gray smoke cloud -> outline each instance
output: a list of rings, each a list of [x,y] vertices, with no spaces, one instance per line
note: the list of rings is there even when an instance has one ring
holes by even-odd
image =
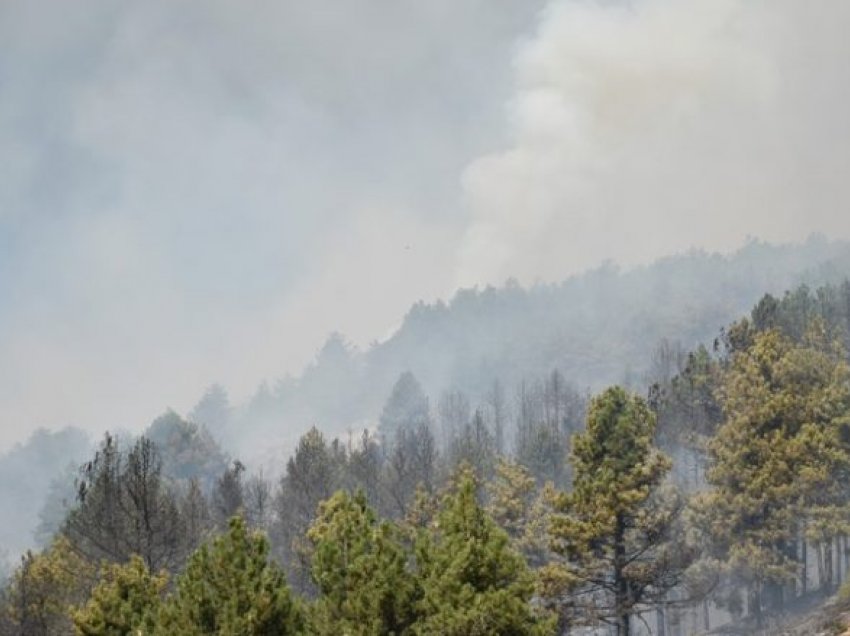
[[[814,230],[843,238],[850,234],[850,183],[845,173],[850,161],[850,126],[848,118],[850,44],[843,27],[850,18],[850,4],[837,0],[803,3],[792,0],[641,0],[634,2],[561,1],[549,4],[533,37],[522,47],[516,59],[515,93],[508,109],[512,143],[473,162],[464,175],[465,192],[472,219],[462,246],[458,283],[464,285],[511,275],[526,281],[549,280],[607,258],[631,265],[691,247],[730,250],[751,235],[773,241],[792,241]]]
[[[331,331],[339,329],[361,344],[385,335],[415,300],[450,293],[455,253],[463,223],[458,204],[458,174],[500,130],[500,105],[510,93],[509,65],[516,37],[534,23],[535,3],[481,0],[388,3],[381,0],[325,5],[291,0],[114,2],[35,0],[0,4],[0,407],[0,447],[38,425],[78,424],[92,430],[142,426],[169,405],[185,412],[212,380],[226,383],[236,400],[244,399],[262,379],[300,370]]]
[[[154,0],[147,3],[33,1],[0,3],[0,449],[37,427],[73,423],[92,431],[145,425],[168,405],[185,412],[212,380],[224,383],[238,402],[263,379],[298,371],[334,329],[362,345],[388,334],[414,300],[449,296],[460,285],[503,281],[507,277],[555,279],[609,258],[632,264],[695,245],[723,249],[735,247],[749,234],[772,240],[794,239],[815,230],[847,237],[848,98],[846,24],[850,6],[838,0],[803,3],[786,0],[637,0],[633,2],[449,0],[320,4],[297,1]]]

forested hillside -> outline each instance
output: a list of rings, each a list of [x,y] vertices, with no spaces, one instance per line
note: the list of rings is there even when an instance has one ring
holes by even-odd
[[[375,425],[383,403],[399,375],[408,370],[416,376],[435,408],[443,393],[460,390],[475,403],[485,402],[496,380],[513,396],[514,388],[524,380],[530,384],[557,368],[567,382],[583,392],[618,382],[642,391],[653,371],[653,353],[663,341],[686,350],[713,341],[719,329],[747,311],[761,295],[768,292],[778,295],[803,283],[813,288],[828,282],[839,282],[850,269],[850,245],[813,236],[806,243],[777,246],[754,241],[729,256],[696,251],[659,260],[649,266],[623,270],[611,263],[555,284],[541,284],[526,288],[511,282],[497,288],[461,290],[449,302],[419,303],[410,309],[395,334],[363,351],[348,345],[342,335],[333,335],[301,376],[264,382],[250,402],[230,410],[223,387],[214,387],[193,415],[205,422],[244,457],[279,440],[287,451],[293,448],[297,436],[314,424],[337,435]]]
[[[640,344],[611,344],[611,356],[646,354],[619,374],[630,382],[574,379],[572,367],[521,367],[513,373],[495,364],[476,394],[473,383],[450,385],[435,400],[414,369],[396,375],[377,410],[374,427],[340,434],[314,426],[305,432],[272,477],[222,444],[198,418],[227,415],[209,425],[224,433],[238,421],[220,387],[210,391],[189,418],[169,411],[138,436],[105,434],[91,455],[53,484],[63,503],[49,498],[42,513],[42,549],[30,551],[11,569],[0,599],[0,634],[36,636],[58,634],[344,634],[449,635],[596,634],[683,636],[702,633],[774,634],[837,591],[846,600],[850,558],[850,287],[843,247],[812,241],[800,249],[751,245],[731,259],[693,255],[623,275],[608,274],[626,299],[644,275],[688,262],[719,263],[724,274],[689,297],[707,300],[725,289],[730,299],[749,286],[732,280],[746,266],[763,277],[835,280],[815,287],[800,283],[779,294],[757,294],[749,309],[691,344],[680,330],[663,337],[663,325],[694,325],[665,319],[670,305],[659,308],[656,342],[644,342],[649,318],[632,335]],[[547,291],[511,289],[470,294],[472,298],[543,298]],[[409,316],[399,335],[358,359],[365,365],[418,323]],[[411,315],[456,315],[465,304],[457,300],[445,308],[417,309]],[[50,446],[44,433],[29,446]],[[621,315],[605,324],[626,326]],[[667,287],[668,299],[685,297]],[[839,623],[817,629],[843,630]]]
[[[511,282],[500,288],[460,291],[451,301],[413,306],[393,336],[362,351],[350,346],[341,335],[333,335],[301,376],[264,382],[248,402],[231,404],[226,387],[213,385],[185,418],[204,426],[229,454],[277,475],[282,471],[280,457],[293,451],[299,437],[314,424],[329,435],[344,437],[377,427],[383,406],[401,373],[412,372],[437,419],[465,419],[465,412],[500,401],[504,430],[501,435],[505,447],[513,443],[518,392],[541,393],[543,380],[558,370],[563,387],[554,389],[577,398],[616,382],[643,393],[654,376],[670,376],[669,358],[714,340],[720,328],[745,313],[765,291],[779,295],[803,282],[812,287],[839,280],[850,270],[850,245],[813,236],[805,244],[776,246],[754,241],[729,256],[699,252],[670,257],[645,267],[621,271],[612,263],[556,284],[525,288]],[[58,434],[40,433],[0,457],[0,474],[9,476],[0,483],[0,506],[18,511],[0,530],[0,549],[13,556],[32,544],[41,521],[39,514],[49,493],[50,503],[43,512],[48,519],[59,514],[74,488],[60,486],[67,478],[67,466],[81,463],[93,442],[78,430]],[[57,459],[55,447],[65,448],[64,456]]]

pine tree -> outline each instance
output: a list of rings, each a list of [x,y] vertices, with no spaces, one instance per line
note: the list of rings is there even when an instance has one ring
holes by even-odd
[[[188,422],[173,411],[169,410],[154,420],[145,432],[145,437],[154,443],[161,459],[163,476],[173,481],[186,482],[193,479],[198,480],[204,490],[208,492],[214,485],[219,476],[227,467],[227,458],[205,425],[194,420]]]
[[[268,543],[263,534],[249,531],[241,517],[233,517],[227,533],[200,547],[191,557],[185,572],[178,578],[176,592],[167,600],[159,614],[154,632],[155,636],[198,636],[208,634],[238,634],[242,636],[287,636],[303,633],[303,616],[299,605],[291,596],[282,571],[268,559]]]
[[[321,433],[314,426],[300,439],[294,455],[287,463],[286,472],[281,479],[274,499],[273,506],[276,518],[271,528],[277,556],[287,569],[294,585],[300,593],[310,589],[309,564],[305,534],[315,516],[320,502],[330,497],[339,487],[344,466],[344,454],[337,444],[328,444]]]
[[[230,519],[234,516],[244,514],[244,488],[242,476],[245,471],[245,467],[239,460],[235,460],[230,467],[226,468],[217,481],[212,494],[212,512],[218,526],[223,529],[227,527]]]
[[[551,382],[528,385],[525,381],[520,384],[517,395],[518,406],[516,436],[514,446],[517,461],[530,470],[540,486],[550,481],[561,487],[565,486],[568,476],[565,467],[568,454],[568,435],[566,431],[575,425],[568,420],[560,416],[568,411],[561,402],[562,392],[562,379],[553,383],[558,390],[551,388]],[[561,377],[556,374],[553,378]]]
[[[357,442],[353,444],[349,442],[348,472],[345,486],[352,491],[359,489],[363,490],[371,506],[380,509],[384,499],[381,486],[381,473],[384,462],[384,454],[376,437],[367,430],[363,430]]]
[[[423,424],[430,425],[430,409],[428,401],[418,381],[410,371],[401,374],[395,384],[381,414],[378,430],[382,445],[386,448],[391,447],[398,432],[404,429],[414,429]]]
[[[95,578],[95,567],[77,553],[71,543],[63,536],[59,534],[48,548],[40,553],[28,552],[22,556],[19,568],[13,574],[5,597],[4,622],[8,625],[9,633],[24,636],[49,636],[68,633],[71,628],[69,609],[71,605],[82,602],[86,598]]]
[[[551,618],[540,613],[531,602],[534,591],[534,578],[520,555],[511,548],[508,535],[496,525],[476,501],[476,485],[471,475],[467,474],[460,479],[456,492],[445,496],[436,526],[421,534],[416,548],[417,562],[423,588],[423,599],[418,603],[419,619],[412,630],[419,636],[541,635],[554,633],[554,624]]]
[[[427,423],[421,423],[414,427],[401,429],[396,433],[386,458],[382,478],[383,490],[387,513],[396,517],[401,517],[406,515],[419,485],[431,493],[434,487],[436,467],[438,456],[436,442]]]
[[[139,438],[127,452],[121,450],[114,438],[107,434],[94,459],[83,467],[79,484],[77,506],[68,514],[63,531],[74,546],[93,562],[103,559],[119,563],[127,561],[134,554],[141,556],[149,569],[177,568],[185,555],[180,534],[181,522],[177,500],[162,475],[162,464],[154,442],[144,437]]]
[[[208,502],[201,489],[199,482],[195,479],[191,479],[182,492],[179,501],[179,507],[181,523],[181,535],[184,553],[188,555],[195,551],[203,542],[213,530],[214,525],[211,516]]]
[[[704,474],[707,461],[707,445],[722,421],[722,411],[716,396],[720,373],[720,364],[709,353],[705,347],[701,346],[688,354],[683,363],[680,373],[668,381],[655,383],[650,388],[649,402],[657,416],[656,440],[661,448],[677,456],[677,464],[673,469],[678,483],[692,491],[704,487]]]
[[[495,522],[515,541],[523,537],[529,518],[529,513],[534,501],[536,490],[536,483],[533,477],[525,467],[515,462],[505,458],[499,458],[496,464],[493,478],[486,483],[488,498],[487,510]]]
[[[450,467],[455,467],[466,464],[472,467],[478,477],[483,480],[487,479],[491,476],[496,457],[494,439],[487,427],[482,411],[477,409],[471,420],[465,422],[457,428],[454,435],[451,439],[447,454]]]
[[[574,437],[572,459],[574,474],[574,490],[557,496],[555,503],[556,514],[551,521],[551,534],[556,551],[566,558],[566,576],[573,579],[574,595],[570,598],[572,622],[582,624],[616,624],[618,636],[630,635],[630,618],[642,604],[657,599],[678,583],[691,555],[681,546],[674,545],[671,539],[682,503],[674,493],[664,493],[660,487],[671,466],[671,461],[653,446],[655,418],[642,399],[614,386],[592,400],[589,410],[586,431]]]
[[[372,635],[407,634],[414,619],[413,604],[417,594],[417,584],[407,568],[408,559],[398,529],[388,522],[378,523],[361,490],[353,496],[341,491],[321,504],[319,515],[307,534],[313,545],[312,575],[320,595],[311,611],[310,633],[320,635]]]
[[[844,483],[850,464],[848,452],[850,400],[850,374],[841,349],[827,339],[820,323],[813,323],[803,343],[797,345],[774,328],[758,333],[739,325],[735,333],[742,334],[725,370],[719,394],[726,419],[709,446],[711,465],[707,477],[714,490],[699,497],[695,506],[697,524],[707,532],[728,573],[741,581],[748,589],[750,610],[760,622],[764,600],[775,607],[782,603],[783,586],[793,581],[800,567],[795,547],[800,535],[829,552],[834,537],[850,531],[850,508]],[[831,584],[830,570],[823,574],[827,585]]]
[[[153,631],[155,618],[160,606],[162,596],[167,580],[167,574],[151,575],[141,558],[134,556],[128,563],[121,565],[112,564],[106,565],[101,575],[101,580],[95,588],[86,604],[72,611],[75,633],[79,636],[135,636],[139,634],[149,634]]]

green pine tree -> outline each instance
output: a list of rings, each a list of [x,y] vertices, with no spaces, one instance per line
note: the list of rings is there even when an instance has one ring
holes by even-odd
[[[614,623],[619,636],[629,636],[631,616],[643,605],[663,596],[666,591],[677,584],[691,557],[690,551],[673,543],[671,539],[682,504],[675,492],[663,492],[661,485],[671,466],[671,461],[653,446],[656,419],[643,400],[618,387],[612,387],[593,399],[589,409],[586,431],[574,437],[572,459],[574,474],[574,491],[559,494],[554,501],[556,512],[551,521],[550,531],[554,547],[566,560],[564,577],[572,580],[574,590],[568,615],[575,624]]]
[[[224,636],[287,636],[303,633],[303,616],[298,604],[291,596],[282,571],[268,560],[268,542],[262,533],[249,531],[241,517],[233,517],[227,533],[200,547],[191,557],[185,572],[178,578],[176,592],[166,601],[159,615],[154,633],[158,636],[193,636],[218,634]]]
[[[423,597],[418,606],[420,616],[412,631],[419,636],[463,636],[542,635],[554,633],[554,621],[535,607],[532,601],[535,588],[534,578],[522,557],[511,548],[508,534],[498,527],[477,502],[475,482],[469,473],[461,477],[455,492],[446,495],[436,525],[428,532],[422,532],[416,547],[417,562],[423,588]]]
[[[12,575],[7,588],[3,593],[3,606],[0,610],[0,623],[7,631],[2,633],[23,634],[30,636],[50,636],[54,634],[66,634],[71,631],[72,625],[69,608],[85,600],[96,577],[96,568],[88,561],[81,557],[69,540],[60,533],[48,548],[39,553],[28,552],[22,556],[20,566]]]
[[[101,580],[95,588],[86,604],[71,613],[77,636],[134,636],[138,634],[148,634],[152,632],[155,618],[167,580],[167,574],[151,575],[140,556],[135,556],[127,563],[122,565],[112,564],[106,566],[101,574]]]
[[[312,575],[320,594],[311,611],[310,634],[333,636],[371,636],[408,634],[414,619],[414,604],[417,594],[417,584],[407,567],[408,559],[402,544],[399,530],[389,522],[378,523],[362,491],[353,496],[341,491],[320,505],[319,515],[307,534],[314,547]]]
[[[763,603],[777,607],[781,604],[785,586],[792,583],[802,568],[796,547],[800,537],[815,545],[822,559],[831,565],[832,538],[850,532],[850,506],[844,485],[850,464],[847,441],[850,430],[850,372],[839,347],[828,340],[820,323],[815,321],[799,345],[775,329],[760,332],[750,331],[734,351],[724,372],[719,394],[726,419],[709,446],[711,465],[707,475],[713,490],[700,496],[694,505],[696,524],[706,532],[727,574],[747,587],[750,611],[760,623]],[[833,584],[831,566],[821,575],[827,586]],[[736,327],[743,334],[747,323]],[[802,587],[805,592],[806,576],[802,575]]]

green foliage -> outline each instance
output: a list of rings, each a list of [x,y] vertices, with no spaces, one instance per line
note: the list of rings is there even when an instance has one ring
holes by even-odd
[[[381,489],[381,476],[384,460],[383,453],[375,435],[371,434],[368,430],[364,430],[355,444],[349,450],[347,469],[347,488],[353,491],[359,489],[364,492],[373,507],[379,507],[383,499]]]
[[[312,575],[320,595],[311,611],[310,633],[320,635],[362,635],[407,634],[415,618],[414,603],[418,593],[416,581],[407,568],[408,559],[398,529],[388,522],[378,523],[362,492],[352,496],[341,491],[320,505],[319,515],[307,534],[313,545]]]
[[[650,400],[658,416],[658,426],[656,436],[661,446],[666,449],[688,448],[704,455],[707,440],[714,435],[722,419],[722,409],[716,397],[716,390],[719,382],[720,366],[703,345],[686,356],[683,369],[667,382],[653,385],[650,390]]]
[[[507,458],[499,458],[492,479],[486,483],[488,504],[486,509],[498,526],[507,532],[514,548],[522,553],[532,567],[542,567],[554,557],[549,548],[550,540],[548,533],[551,510],[550,502],[552,498],[553,487],[550,482],[542,490],[537,489],[535,479],[525,467]]]
[[[574,474],[574,490],[560,494],[555,501],[556,515],[552,518],[550,530],[554,548],[567,559],[565,577],[573,579],[576,594],[571,600],[572,621],[587,624],[614,621],[621,635],[629,634],[629,617],[646,601],[662,597],[665,592],[679,583],[681,574],[689,563],[689,551],[672,541],[676,520],[683,505],[675,492],[663,492],[661,486],[672,462],[654,447],[655,417],[643,400],[613,386],[591,401],[586,431],[574,437],[572,459]]]
[[[486,485],[488,500],[487,510],[495,522],[514,539],[521,537],[524,533],[536,491],[536,484],[534,478],[526,468],[517,463],[505,458],[499,458],[496,464],[493,477]]]
[[[510,547],[508,535],[496,525],[477,502],[475,480],[468,474],[460,479],[456,492],[445,497],[436,527],[429,533],[422,533],[416,547],[417,564],[423,588],[423,599],[418,603],[420,618],[414,627],[414,633],[421,636],[541,635],[554,633],[554,620],[533,608],[534,579],[522,557]]]
[[[700,497],[695,506],[696,521],[712,539],[717,555],[735,575],[750,586],[755,612],[760,611],[760,589],[766,583],[777,585],[792,580],[798,570],[793,546],[801,532],[812,543],[829,543],[832,537],[850,532],[850,510],[844,481],[850,467],[848,444],[850,425],[850,374],[841,348],[828,338],[822,322],[813,321],[799,345],[776,329],[759,332],[739,325],[738,332],[747,336],[739,338],[724,375],[719,394],[726,420],[709,446],[712,462],[707,478],[714,489]]]
[[[84,606],[72,611],[72,616],[76,635],[81,636],[132,636],[151,633],[167,581],[167,574],[151,575],[141,558],[134,556],[128,563],[121,565],[112,564],[105,566],[101,574],[101,579]]]
[[[22,557],[20,567],[13,573],[3,608],[3,622],[11,626],[14,632],[31,636],[49,636],[67,633],[71,630],[70,606],[80,602],[85,598],[95,577],[95,568],[77,554],[68,540],[60,534],[46,550],[37,554],[29,552]]]
[[[178,578],[176,592],[164,604],[159,614],[154,632],[158,636],[191,636],[209,634],[252,636],[286,636],[303,633],[303,615],[298,603],[292,599],[283,574],[280,569],[268,560],[268,542],[262,534],[249,531],[241,518],[236,517],[231,520],[228,532],[201,546],[191,557],[184,573]]]
[[[572,516],[562,521],[570,530],[565,548],[575,553],[592,552],[590,545],[614,533],[619,519],[635,516],[670,469],[671,461],[653,447],[655,417],[639,397],[630,395],[618,387],[612,387],[593,400],[589,412],[586,432],[574,436],[572,460],[575,473],[572,493],[565,494],[562,507]]]

